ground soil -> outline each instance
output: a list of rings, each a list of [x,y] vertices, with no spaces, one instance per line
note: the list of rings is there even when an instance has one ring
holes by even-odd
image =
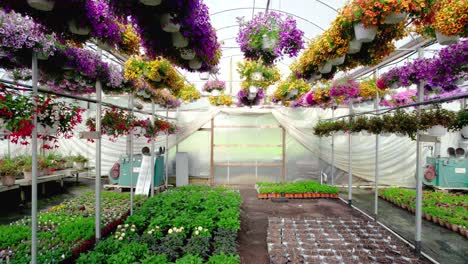
[[[263,264],[270,263],[267,248],[267,240],[268,217],[340,217],[347,217],[351,216],[358,217],[364,217],[360,213],[352,209],[342,202],[336,199],[316,199],[305,200],[301,199],[295,200],[290,200],[286,203],[276,203],[269,200],[262,200],[258,199],[256,190],[251,187],[249,188],[240,188],[240,192],[243,199],[243,203],[241,207],[241,229],[239,233],[239,251],[242,264]]]

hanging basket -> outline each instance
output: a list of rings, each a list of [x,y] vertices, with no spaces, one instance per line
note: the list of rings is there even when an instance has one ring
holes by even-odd
[[[168,13],[166,13],[161,16],[160,23],[163,30],[163,31],[171,33],[178,32],[180,29],[180,24],[176,23],[174,23],[173,24],[172,19],[175,18]]]
[[[216,97],[220,95],[220,91],[216,89],[215,89],[213,90],[212,90],[211,94]]]
[[[452,36],[448,36],[438,31],[436,31],[435,34],[436,34],[436,38],[439,44],[442,45],[448,45],[456,43],[459,41],[459,37],[458,35]]]
[[[309,83],[312,83],[316,80],[321,78],[323,76],[319,73],[313,73],[309,79],[308,80]]]
[[[74,168],[78,170],[83,170],[85,166],[85,163],[83,162],[74,162],[73,165]]]
[[[402,133],[396,132],[398,133],[395,133],[396,136],[401,138],[406,137],[406,135]]]
[[[329,62],[334,66],[340,65],[344,63],[345,59],[345,56],[347,55],[342,55],[341,57],[335,58],[330,60]]]
[[[333,135],[336,136],[341,136],[345,134],[343,131],[336,131],[338,132],[334,132]]]
[[[356,40],[365,43],[373,41],[377,33],[377,27],[374,26],[366,28],[362,23],[356,23],[358,24],[354,24],[354,31]]]
[[[327,61],[326,63],[318,67],[319,72],[323,74],[330,73],[332,69],[332,63],[331,65],[330,61]]]
[[[435,125],[427,130],[428,134],[432,136],[442,136],[446,134],[448,130],[446,127],[439,125]]]
[[[393,134],[391,133],[380,133],[380,136],[385,137],[389,137]]]
[[[468,126],[463,126],[461,130],[461,132],[464,137],[468,137]]]
[[[37,52],[37,59],[40,60],[48,60],[49,56],[47,53],[43,52],[39,52],[38,54]]]
[[[85,26],[86,27],[80,27],[76,21],[77,20],[71,20],[68,22],[68,26],[71,33],[78,35],[87,35],[89,34],[91,30],[90,28]]]
[[[55,1],[51,0],[27,0],[28,5],[32,8],[42,11],[52,11],[54,7]]]
[[[192,49],[181,49],[180,52],[181,58],[185,60],[191,60],[195,58],[195,54],[196,55],[194,50]]]
[[[140,4],[141,3],[148,6],[157,6],[161,4],[162,0],[140,0]]]
[[[261,72],[253,72],[251,76],[251,79],[255,81],[261,81],[263,78],[263,73]]]
[[[200,74],[200,79],[203,80],[208,80],[210,75],[210,72],[203,72],[201,73]]]
[[[271,50],[274,46],[276,43],[276,39],[272,38],[267,35],[263,35],[262,44],[262,49],[265,50]]]
[[[290,99],[295,97],[297,96],[299,91],[297,90],[299,89],[293,89],[289,91],[286,96],[286,99]]]
[[[392,13],[387,16],[384,20],[384,24],[397,24],[402,22],[407,18],[407,14],[406,12],[403,12],[399,13]]]
[[[349,42],[349,49],[348,54],[354,54],[358,53],[361,49],[362,45],[362,42],[355,39],[353,39],[353,40]]]
[[[180,32],[175,32],[171,34],[172,42],[174,47],[179,48],[184,48],[188,46],[189,40],[183,36]]]
[[[252,86],[249,86],[249,92],[250,94],[254,94],[256,95],[258,91],[258,87],[254,86],[250,85]]]
[[[201,61],[197,59],[192,59],[194,60],[190,60],[189,63],[189,67],[194,70],[197,70],[201,68],[202,64],[202,62]]]

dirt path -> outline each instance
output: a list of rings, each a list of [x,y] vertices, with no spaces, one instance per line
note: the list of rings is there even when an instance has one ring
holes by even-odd
[[[270,200],[261,200],[257,199],[257,193],[255,189],[240,188],[240,192],[243,199],[243,203],[241,207],[241,230],[239,234],[239,251],[242,264],[265,264],[269,263],[266,240],[267,236],[268,221],[268,217],[272,216],[279,217],[341,217],[339,216],[347,217],[351,216],[362,217],[357,211],[353,210],[340,201],[329,199],[305,200],[291,200],[287,203],[275,203]]]

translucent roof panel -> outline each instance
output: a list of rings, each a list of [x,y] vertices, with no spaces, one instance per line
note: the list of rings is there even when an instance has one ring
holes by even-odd
[[[342,0],[329,0],[325,1],[313,0],[240,0],[233,1],[205,0],[205,3],[209,8],[212,25],[216,28],[218,39],[222,44],[222,57],[220,63],[220,71],[217,79],[226,81],[227,87],[227,92],[236,93],[240,86],[240,79],[237,73],[237,63],[243,60],[243,55],[236,40],[239,29],[237,18],[244,17],[246,21],[250,20],[255,14],[266,11],[268,1],[269,3],[269,11],[279,12],[294,17],[297,22],[298,27],[304,32],[304,39],[306,42],[320,34],[326,29],[330,27],[330,23],[334,20],[337,14],[337,9],[343,7],[346,1]],[[201,80],[198,73],[183,72],[188,81],[195,84],[200,89],[206,81]],[[293,59],[286,58],[276,64],[280,69],[283,76],[289,75],[289,66]]]

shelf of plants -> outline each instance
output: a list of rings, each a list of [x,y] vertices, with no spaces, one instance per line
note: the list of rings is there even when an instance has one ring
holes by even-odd
[[[436,224],[438,224],[462,235],[468,238],[468,196],[461,194],[454,194],[428,191],[423,192],[423,218]],[[394,188],[389,188],[387,189],[379,190],[379,196],[383,199],[394,204],[399,207],[412,213],[415,213],[415,191],[406,189]]]
[[[80,253],[84,252],[90,249],[94,246],[94,218],[93,218],[95,207],[93,193],[89,192],[77,197],[66,201],[43,212],[39,213],[38,218],[38,263],[51,263],[68,262],[78,257]],[[0,262],[19,263],[29,263],[31,259],[30,247],[31,245],[31,220],[29,217],[14,222],[9,225],[0,225]],[[129,196],[125,194],[106,192],[102,192],[102,207],[101,220],[102,226],[101,233],[104,237],[108,235],[129,215]],[[145,200],[140,196],[135,196],[135,203],[138,204]]]
[[[327,185],[314,181],[298,181],[300,182],[288,183],[278,183],[260,182],[256,183],[256,187],[258,194],[258,198],[260,199],[277,198],[281,197],[298,199],[321,198],[338,198],[339,189],[336,187]]]
[[[81,255],[76,263],[156,263],[160,264],[167,263],[192,263],[229,264],[239,263],[236,246],[237,233],[240,228],[240,208],[241,198],[238,192],[224,188],[212,188],[200,186],[192,186],[172,189],[147,200],[135,210],[134,214],[126,219],[109,238],[99,243],[94,250],[86,254]]]

